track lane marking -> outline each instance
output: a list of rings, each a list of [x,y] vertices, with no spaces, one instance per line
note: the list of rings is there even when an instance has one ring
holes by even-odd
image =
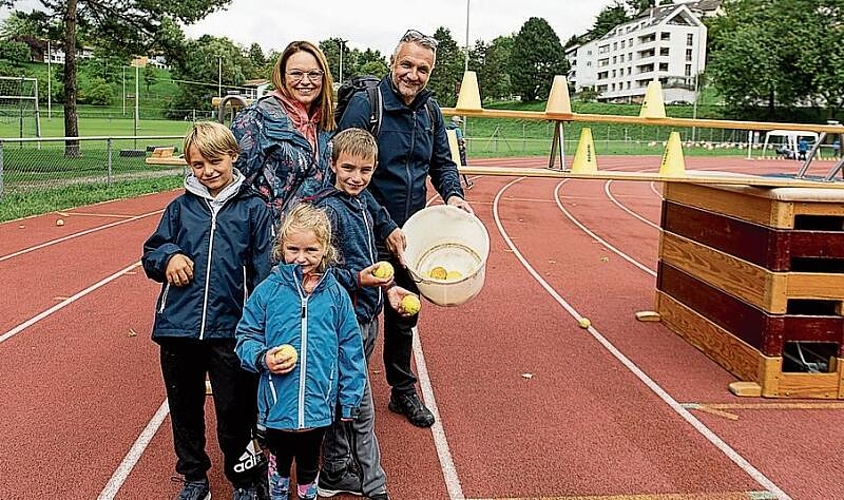
[[[0,257],[0,262],[2,262],[18,256],[38,250],[82,236],[113,227],[145,218],[154,215],[163,213],[164,209],[147,213],[93,228],[52,240],[9,254]]]
[[[751,464],[686,409],[620,351],[593,326],[589,326],[586,330],[590,335],[676,413],[767,491],[773,494],[780,500],[791,500],[790,496],[781,489]],[[499,202],[505,191],[526,177],[520,177],[505,185],[496,195],[493,205],[493,213],[496,225],[502,237],[528,272],[547,292],[553,298],[574,318],[578,321],[584,317],[560,295],[530,264],[511,239],[503,226],[499,213]],[[554,195],[562,212],[567,213],[559,202],[561,186],[566,183],[568,178],[557,184]],[[567,216],[580,228],[597,239],[601,240],[569,214]],[[648,269],[622,252],[617,252],[642,270]]]
[[[0,344],[13,337],[27,328],[85,296],[108,283],[128,273],[141,265],[141,262],[137,262],[111,275],[88,287],[44,311],[4,333],[0,337]]]
[[[701,493],[683,494],[644,494],[622,495],[596,496],[572,496],[514,497],[482,499],[471,499],[474,500],[762,500],[777,499],[768,492],[760,491],[750,491],[748,492]]]

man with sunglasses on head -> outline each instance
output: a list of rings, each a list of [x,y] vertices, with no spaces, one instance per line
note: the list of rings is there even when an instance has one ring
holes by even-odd
[[[443,117],[439,107],[432,99],[432,94],[426,87],[436,62],[437,39],[410,29],[400,40],[391,58],[390,71],[378,85],[381,101],[380,125],[376,131],[378,144],[378,164],[368,189],[400,227],[416,212],[425,207],[427,195],[426,181],[429,175],[433,186],[447,204],[472,213],[471,205],[465,200],[456,165],[451,158]],[[416,377],[411,368],[412,337],[419,316],[404,318],[390,308],[384,308],[384,359],[387,382],[392,387],[389,409],[404,416],[416,427],[429,427],[435,423],[435,417],[422,402],[416,391]],[[370,130],[372,110],[367,92],[358,92],[351,99],[338,124],[338,130],[355,127]],[[395,284],[418,294],[418,289],[404,265],[402,255],[406,242],[401,238],[387,238],[379,258],[392,260],[395,268]]]

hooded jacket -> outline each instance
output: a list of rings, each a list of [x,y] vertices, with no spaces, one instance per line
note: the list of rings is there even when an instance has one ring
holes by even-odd
[[[376,246],[376,222],[380,208],[372,197],[362,196],[352,196],[335,188],[329,188],[317,194],[309,200],[316,206],[324,209],[330,221],[332,230],[332,245],[340,252],[340,264],[335,269],[338,280],[351,296],[357,319],[361,324],[371,322],[380,312],[383,305],[383,293],[380,287],[361,287],[359,281],[359,272],[378,261],[378,250]]]
[[[409,106],[404,103],[393,87],[388,73],[379,84],[383,105],[383,113],[378,138],[378,165],[368,189],[379,203],[385,207],[394,221],[401,227],[412,214],[425,207],[427,195],[426,179],[430,175],[433,186],[445,202],[454,195],[464,198],[456,164],[451,158],[446,132],[439,106],[435,106],[437,117],[429,116],[425,103],[432,96],[428,89],[421,90]],[[351,99],[338,124],[338,130],[355,127],[368,130],[371,111],[367,92],[357,92]]]
[[[237,329],[236,351],[244,368],[260,374],[258,397],[259,422],[268,428],[284,430],[301,430],[327,426],[333,423],[335,409],[339,401],[342,419],[355,417],[361,403],[367,375],[361,335],[348,294],[338,283],[330,269],[308,296],[303,290],[301,268],[297,265],[279,264],[256,289],[247,303]],[[294,370],[284,375],[274,375],[267,370],[264,360],[267,350],[285,344],[291,344],[299,354]]]
[[[272,215],[266,204],[258,197],[241,189],[245,177],[233,168],[235,179],[214,198],[192,173],[185,177],[185,192],[167,206],[156,230],[144,244],[142,262],[145,273],[152,280],[163,283],[157,302],[152,336],[154,340],[169,337],[202,339],[233,338],[236,326],[249,293],[271,271]],[[182,254],[194,261],[194,279],[185,287],[172,286],[165,280],[168,261],[176,254]]]

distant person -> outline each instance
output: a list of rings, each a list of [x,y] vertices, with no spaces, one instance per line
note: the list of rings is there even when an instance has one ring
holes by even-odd
[[[362,196],[377,166],[378,147],[373,136],[365,130],[354,128],[341,131],[332,139],[332,161],[331,168],[335,175],[335,186],[315,196],[313,202],[326,211],[332,226],[332,241],[339,250],[338,279],[353,299],[357,320],[361,330],[367,363],[374,349],[379,327],[378,317],[384,304],[384,296],[388,294],[391,305],[401,316],[410,316],[401,310],[400,301],[411,292],[394,285],[392,277],[380,278],[373,274],[379,265],[373,215],[379,208],[371,197]],[[318,490],[321,497],[332,497],[341,493],[362,494],[371,500],[389,500],[386,483],[386,476],[380,462],[380,450],[374,428],[375,418],[370,385],[367,381],[359,416],[351,423],[335,422],[326,434],[323,446],[323,466],[319,476]]]
[[[841,143],[840,139],[837,138],[833,141],[832,145],[834,156],[837,158],[839,158],[841,154]]]
[[[467,150],[465,137],[461,128],[463,121],[460,116],[453,116],[450,122],[445,126],[450,130],[454,130],[457,141],[460,163],[463,166],[468,165],[467,154]],[[471,188],[473,184],[464,174],[462,178],[467,189]]]
[[[285,500],[289,498],[291,465],[295,459],[298,499],[316,500],[321,446],[325,432],[337,418],[349,423],[358,415],[366,384],[366,367],[361,334],[350,297],[338,282],[331,266],[337,253],[331,245],[331,227],[325,212],[303,202],[292,209],[285,218],[273,249],[274,258],[280,262],[249,298],[238,326],[236,351],[244,368],[260,374],[258,405],[259,421],[265,429],[265,441],[276,462],[275,473],[270,478],[270,500]]]
[[[176,457],[176,472],[185,478],[178,500],[203,500],[212,497],[206,472],[212,467],[205,449],[205,430],[206,375],[210,379],[217,423],[217,435],[224,458],[224,474],[234,486],[234,500],[266,498],[266,464],[261,453],[254,448],[252,431],[255,425],[257,377],[243,370],[235,351],[235,329],[242,313],[243,299],[271,270],[272,217],[264,201],[241,188],[246,178],[232,166],[238,155],[238,146],[230,130],[218,123],[200,122],[194,125],[184,140],[185,159],[191,171],[185,180],[185,192],[168,205],[155,232],[144,244],[142,261],[147,277],[163,284],[156,306],[152,338],[160,347],[160,360],[170,411]]]
[[[445,203],[472,213],[471,205],[465,200],[457,168],[451,157],[440,106],[426,106],[429,99],[435,104],[431,92],[425,88],[435,67],[437,40],[416,30],[408,30],[401,38],[390,60],[390,72],[379,83],[383,114],[378,136],[378,165],[368,189],[400,227],[414,214],[426,206],[427,183],[428,176]],[[403,415],[416,427],[429,427],[435,423],[435,417],[419,398],[415,388],[417,380],[411,368],[413,332],[419,316],[404,318],[392,308],[385,308],[384,325],[384,359],[387,382],[392,387],[389,409]],[[357,128],[369,130],[371,109],[367,92],[358,92],[351,99],[338,124],[338,129]],[[396,269],[395,280],[398,285],[414,293],[419,291],[399,256],[404,250],[404,246],[397,248],[388,241],[388,248],[380,248],[380,260],[390,260]]]
[[[798,145],[798,151],[797,160],[806,160],[809,147],[808,141],[804,138],[800,138]]]
[[[246,176],[246,184],[261,195],[271,207],[277,219],[297,200],[314,194],[329,185],[327,177],[330,152],[328,142],[335,128],[332,79],[325,56],[318,47],[308,41],[293,41],[284,50],[272,70],[272,79],[275,89],[236,115],[231,126],[242,152],[235,166]]]

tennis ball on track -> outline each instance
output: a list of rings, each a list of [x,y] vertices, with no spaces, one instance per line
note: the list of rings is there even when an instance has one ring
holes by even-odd
[[[439,266],[432,268],[429,272],[429,276],[434,279],[443,280],[447,279],[448,271],[444,267]]]
[[[283,344],[275,351],[274,355],[278,361],[288,358],[292,358],[292,363],[295,364],[298,358],[298,353],[292,345],[288,344]]]
[[[403,311],[407,313],[412,315],[416,315],[421,308],[421,303],[418,297],[414,295],[410,294],[403,297],[401,301],[400,305]]]
[[[56,220],[55,224],[60,227],[64,225],[65,224],[63,219],[60,218]]]
[[[578,326],[582,328],[587,329],[591,326],[591,322],[588,318],[584,317],[583,317],[578,320]]]
[[[394,269],[392,265],[388,262],[381,261],[378,266],[373,272],[373,276],[383,279],[388,279],[393,277],[394,273]]]
[[[458,271],[448,271],[446,279],[449,281],[455,281],[459,280],[464,276]]]

